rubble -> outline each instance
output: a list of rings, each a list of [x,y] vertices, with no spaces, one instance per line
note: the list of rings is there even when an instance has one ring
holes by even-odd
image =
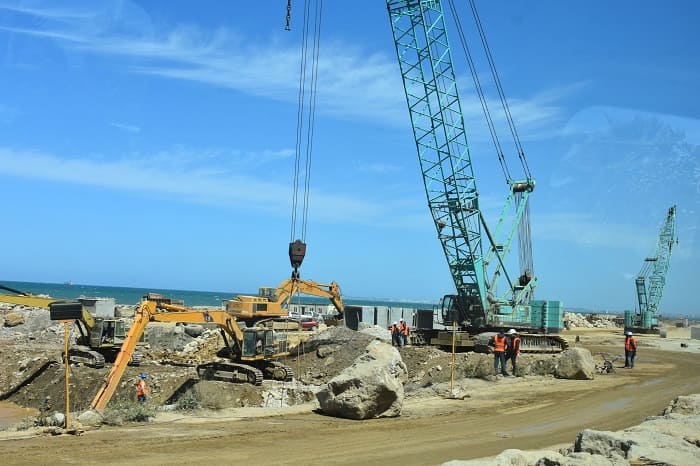
[[[565,312],[563,316],[563,321],[571,328],[615,328],[619,327],[618,323],[619,317],[615,315],[601,314],[584,314],[568,312]]]

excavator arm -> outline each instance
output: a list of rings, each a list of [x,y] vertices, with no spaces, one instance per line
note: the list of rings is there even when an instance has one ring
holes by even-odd
[[[329,284],[324,284],[309,280],[305,280],[298,278],[292,278],[284,281],[277,289],[278,302],[283,303],[283,306],[287,308],[289,303],[294,295],[298,293],[319,297],[328,298],[334,306],[338,313],[337,318],[342,318],[344,311],[344,306],[339,285],[334,281]]]
[[[122,377],[139,340],[149,322],[197,323],[201,324],[210,323],[216,324],[228,334],[231,338],[240,343],[243,339],[243,332],[232,315],[225,311],[216,309],[208,310],[194,310],[179,306],[167,304],[159,304],[154,301],[147,300],[142,302],[136,314],[134,322],[129,331],[110,371],[91,404],[91,408],[97,410],[103,410],[113,395]]]
[[[151,301],[144,301],[141,304],[135,316],[134,321],[125,339],[110,371],[91,404],[91,409],[103,410],[113,395],[128,364],[139,340],[146,326],[150,320],[150,316],[156,311],[156,303]]]

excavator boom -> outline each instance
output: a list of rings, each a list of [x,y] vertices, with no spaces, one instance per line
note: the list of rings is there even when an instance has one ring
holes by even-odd
[[[292,278],[284,281],[276,288],[261,288],[258,296],[252,296],[240,295],[229,301],[226,306],[226,310],[239,320],[243,320],[248,324],[253,324],[263,319],[285,318],[289,316],[288,306],[293,296],[299,293],[329,299],[336,309],[338,318],[343,318],[344,306],[339,285],[335,281],[328,284],[319,283],[314,281],[297,278]]]
[[[215,324],[230,337],[238,350],[230,354],[242,363],[226,363],[218,362],[205,364],[197,368],[201,377],[233,381],[243,380],[255,384],[261,384],[264,374],[279,380],[291,380],[293,373],[292,368],[271,359],[287,356],[287,352],[279,351],[274,341],[272,330],[247,329],[243,331],[238,325],[234,316],[229,312],[219,309],[191,309],[181,306],[144,300],[139,307],[132,326],[127,335],[111,370],[91,403],[91,409],[103,410],[113,395],[126,369],[137,343],[149,322],[163,322]],[[260,346],[255,346],[259,338]]]

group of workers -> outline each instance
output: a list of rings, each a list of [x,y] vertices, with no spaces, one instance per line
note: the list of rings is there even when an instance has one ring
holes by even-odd
[[[517,358],[520,353],[521,341],[520,337],[515,329],[510,329],[507,334],[502,330],[496,335],[490,338],[489,345],[493,347],[494,359],[494,374],[498,375],[500,369],[500,374],[505,377],[509,375],[506,369],[506,362],[511,359],[512,367],[511,376],[515,376],[517,372]]]
[[[391,326],[390,330],[392,341],[393,346],[403,347],[407,345],[408,341],[409,329],[408,325],[402,317],[398,322],[394,321]]]
[[[517,358],[520,353],[521,339],[515,329],[510,329],[507,334],[502,330],[496,335],[489,340],[489,346],[493,347],[494,359],[494,374],[497,375],[509,376],[506,369],[506,362],[510,359],[512,363],[512,367],[511,376],[516,376],[517,372]],[[637,340],[630,330],[625,330],[625,364],[624,368],[630,369],[634,367],[634,361],[637,349]]]

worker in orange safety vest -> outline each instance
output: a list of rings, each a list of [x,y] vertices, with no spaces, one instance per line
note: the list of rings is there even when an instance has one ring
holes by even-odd
[[[409,328],[403,318],[401,318],[398,325],[399,335],[399,342],[401,347],[406,346],[408,340]]]
[[[517,358],[520,354],[521,340],[516,330],[511,328],[508,332],[508,336],[506,352],[506,362],[509,358],[512,364],[512,368],[511,375],[516,377],[517,369]]]
[[[146,403],[148,393],[149,393],[147,385],[145,381],[147,377],[145,373],[141,373],[135,385],[136,389],[137,398],[140,403]]]
[[[624,368],[628,368],[630,369],[634,367],[634,361],[636,354],[637,346],[637,342],[631,331],[625,331],[625,364]]]
[[[489,345],[493,347],[494,359],[494,367],[495,375],[498,375],[499,371],[499,364],[500,366],[500,373],[504,376],[508,376],[506,369],[506,361],[505,356],[507,340],[503,330],[500,330],[498,334],[492,337],[489,341]]]
[[[390,327],[390,331],[392,342],[392,346],[400,346],[401,334],[398,323],[395,320]]]

